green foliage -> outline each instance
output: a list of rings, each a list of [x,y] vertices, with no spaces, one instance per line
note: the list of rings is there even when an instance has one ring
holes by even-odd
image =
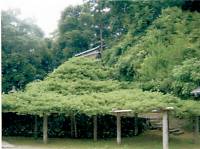
[[[92,7],[88,4],[83,4],[85,5],[74,6],[70,6],[68,7],[62,12],[61,17],[58,28],[59,30],[57,37],[56,35],[57,40],[56,40],[54,45],[55,45],[57,49],[56,52],[59,53],[58,55],[61,60],[60,61],[62,62],[73,56],[75,54],[85,50],[89,49],[91,43],[96,40],[95,33],[93,19],[93,17],[90,11],[90,7]]]
[[[85,1],[84,5],[66,7],[61,16],[59,23],[57,34],[55,35],[54,46],[56,53],[57,57],[59,57],[58,62],[62,63],[66,60],[71,57],[75,54],[89,49],[98,45],[100,45],[101,33],[102,33],[103,42],[109,47],[110,47],[122,39],[125,34],[129,32],[133,35],[137,35],[142,34],[145,30],[156,18],[160,13],[162,8],[165,8],[171,6],[179,6],[182,4],[182,0],[174,1],[172,0],[154,1],[107,1],[103,0],[99,1],[89,1]],[[119,54],[121,50],[120,49]]]
[[[105,51],[103,56],[105,64],[112,66],[114,66],[117,77],[122,80],[126,80],[139,82],[141,88],[145,90],[160,91],[166,93],[172,93],[183,98],[189,97],[189,93],[192,89],[199,85],[199,82],[191,83],[183,83],[175,81],[175,77],[172,77],[176,70],[172,71],[184,62],[191,58],[195,58],[199,59],[200,55],[199,42],[200,44],[199,27],[199,20],[200,16],[199,13],[193,12],[185,12],[178,8],[174,7],[162,10],[162,14],[150,25],[143,35],[132,36],[130,32],[127,34],[121,42],[112,48]],[[199,72],[199,70],[195,67],[191,67],[192,71]],[[189,77],[187,79],[191,81]]]
[[[151,89],[156,90],[167,92],[176,92],[176,95],[182,95],[175,91],[178,90],[180,82],[174,82],[174,78],[170,76],[177,70],[173,71],[172,70],[186,60],[196,57],[199,59],[200,55],[199,50],[199,44],[200,40],[199,36],[198,36],[200,32],[197,30],[199,21],[199,14],[197,13],[183,12],[179,9],[175,8],[167,9],[163,12],[163,16],[159,18],[154,22],[156,29],[152,29],[147,32],[147,36],[150,40],[147,40],[148,47],[146,47],[147,51],[149,54],[144,60],[139,71],[141,80],[145,81],[145,84],[147,84],[153,80],[154,84]],[[189,89],[185,83],[185,87],[187,88],[187,98],[189,95],[189,90],[196,86],[190,84]],[[190,68],[198,72],[199,70],[194,67]],[[173,84],[178,84],[173,87],[170,86]]]
[[[191,90],[192,90],[200,85],[200,60],[196,59],[198,58],[193,58],[185,61],[183,61],[182,65],[176,66],[173,70],[173,77],[172,75],[173,81],[172,86],[174,94],[178,95],[185,98],[189,97],[191,93],[190,94]]]
[[[26,84],[36,79],[42,79],[46,74],[52,70],[52,56],[43,39],[43,34],[39,27],[34,24],[31,20],[23,20],[19,19],[17,11],[13,10],[6,11],[2,11],[2,77],[3,75],[2,82],[2,88],[3,92],[8,92],[14,85],[18,89],[23,89]]]
[[[32,94],[26,94],[26,93],[15,95],[17,94],[7,95],[8,97],[4,96],[3,103],[3,108],[4,112],[17,112],[21,114],[37,114],[42,116],[43,113],[63,113],[67,115],[74,113],[80,113],[85,114],[89,116],[99,114],[97,115],[111,114],[112,109],[131,109],[135,112],[140,113],[144,112],[148,112],[155,109],[160,109],[164,108],[168,106],[172,106],[175,108],[175,112],[179,115],[183,116],[198,115],[200,111],[199,110],[199,102],[190,101],[184,102],[177,98],[173,97],[170,95],[163,95],[157,92],[144,92],[140,90],[136,89],[129,90],[119,90],[106,93],[95,93],[82,95],[60,96],[60,94],[50,93],[51,92]]]
[[[112,79],[112,70],[108,67],[102,65],[100,61],[92,59],[84,58],[73,58],[62,65],[56,69],[53,73],[49,74],[47,78],[42,81],[36,81],[29,84],[26,88],[24,92],[19,92],[7,94],[3,96],[2,105],[4,112],[8,111],[12,112],[16,112],[22,114],[36,114],[41,115],[44,113],[50,114],[51,113],[62,113],[67,115],[71,115],[73,113],[78,113],[85,114],[89,116],[94,115],[98,115],[111,114],[112,109],[132,109],[133,113],[138,112],[148,112],[154,109],[160,109],[164,108],[168,106],[172,106],[179,112],[180,106],[184,106],[181,101],[181,100],[168,94],[164,95],[162,93],[154,92],[143,91],[139,89],[130,89],[131,86],[124,82],[120,82]],[[199,111],[194,109],[186,109],[190,112],[197,115]]]
[[[118,88],[124,88],[124,83],[120,83],[116,81],[112,81],[112,77],[113,75],[111,69],[107,67],[102,66],[100,62],[93,59],[79,58],[74,58],[67,62],[62,65],[51,74],[43,81],[36,81],[28,84],[24,92],[19,92],[9,95],[5,95],[5,104],[3,104],[3,108],[13,111],[17,111],[21,112],[26,111],[31,114],[37,111],[37,113],[41,114],[44,112],[53,112],[51,104],[57,106],[61,104],[62,105],[61,101],[67,98],[73,98],[78,95],[89,94],[93,92],[97,93],[98,92],[108,92]],[[26,107],[22,107],[26,104],[22,105],[20,104],[26,101],[28,105]],[[12,106],[10,106],[13,100],[15,99]],[[51,101],[55,101],[55,103],[49,102]],[[34,102],[31,105],[30,102]],[[71,105],[74,103],[70,103]],[[18,108],[15,107],[20,107]]]

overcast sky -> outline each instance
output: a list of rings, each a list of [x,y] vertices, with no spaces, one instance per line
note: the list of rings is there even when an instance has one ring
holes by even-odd
[[[66,7],[70,5],[77,5],[83,3],[83,0],[1,0],[1,7],[3,10],[19,8],[21,11],[21,18],[34,18],[32,19],[36,20],[36,24],[43,30],[46,36],[47,36],[57,28],[58,21],[60,17],[61,13],[64,9]]]

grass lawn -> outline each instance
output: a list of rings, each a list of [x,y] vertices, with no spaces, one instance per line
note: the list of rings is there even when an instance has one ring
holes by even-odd
[[[15,137],[4,137],[3,140],[8,142],[16,146],[17,149],[162,149],[162,139],[161,132],[155,131],[149,131],[137,137],[127,138],[122,138],[122,142],[121,146],[116,144],[116,139],[99,140],[96,142],[94,142],[90,139],[70,139],[64,138],[62,139],[50,138],[48,144],[46,144],[46,145],[42,143],[42,139],[34,140],[33,138]],[[196,144],[195,145],[192,141],[192,135],[188,133],[180,136],[170,136],[170,149],[200,149],[200,141]]]

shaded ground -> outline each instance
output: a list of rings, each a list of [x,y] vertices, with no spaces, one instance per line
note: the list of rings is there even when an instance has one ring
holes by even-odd
[[[65,139],[67,138],[59,139],[49,139],[49,141],[46,145],[42,143],[42,139],[34,140],[33,138],[13,137],[6,137],[2,139],[5,140],[10,143],[17,147],[15,148],[18,149],[162,149],[162,141],[161,132],[154,131],[154,132],[151,131],[137,137],[127,138],[123,138],[122,141],[122,145],[117,145],[115,139],[101,140],[94,142],[90,139]],[[185,135],[177,136],[170,136],[170,149],[200,149],[200,141],[196,144],[193,143],[191,134],[183,134]]]

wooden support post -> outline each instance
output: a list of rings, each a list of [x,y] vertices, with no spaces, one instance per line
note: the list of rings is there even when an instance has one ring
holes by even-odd
[[[95,116],[97,115],[93,116],[93,127],[94,125],[93,130],[93,137],[94,141],[97,141],[97,116]]]
[[[195,116],[194,119],[194,142],[197,143],[199,139],[199,116]]]
[[[76,139],[78,136],[77,129],[76,118],[74,114],[73,118],[74,124],[74,135]]]
[[[34,118],[34,138],[37,139],[38,137],[38,128],[37,119],[37,115],[35,115]]]
[[[117,144],[121,144],[121,116],[118,112],[117,115]]]
[[[169,149],[169,141],[168,126],[168,111],[166,110],[164,111],[163,112],[163,123],[162,121],[163,125],[162,123],[163,127],[163,149]]]
[[[71,137],[77,138],[78,137],[77,130],[76,119],[74,114],[72,114],[71,117]]]
[[[73,139],[74,135],[74,128],[73,119],[73,115],[70,116],[70,122],[71,120],[70,124],[71,128],[71,136]]]
[[[170,127],[170,123],[169,110],[167,113],[167,120],[168,124],[167,122],[168,128],[168,143],[170,140],[169,133],[170,135],[169,131]]]
[[[131,110],[112,110],[112,114],[113,112],[116,116],[117,118],[117,144],[121,144],[121,116],[127,113],[133,111]]]
[[[43,142],[46,144],[48,140],[48,117],[45,113],[43,116]]]
[[[134,129],[134,134],[135,136],[138,135],[138,115],[139,114],[135,113],[134,120],[134,126],[135,124]]]

